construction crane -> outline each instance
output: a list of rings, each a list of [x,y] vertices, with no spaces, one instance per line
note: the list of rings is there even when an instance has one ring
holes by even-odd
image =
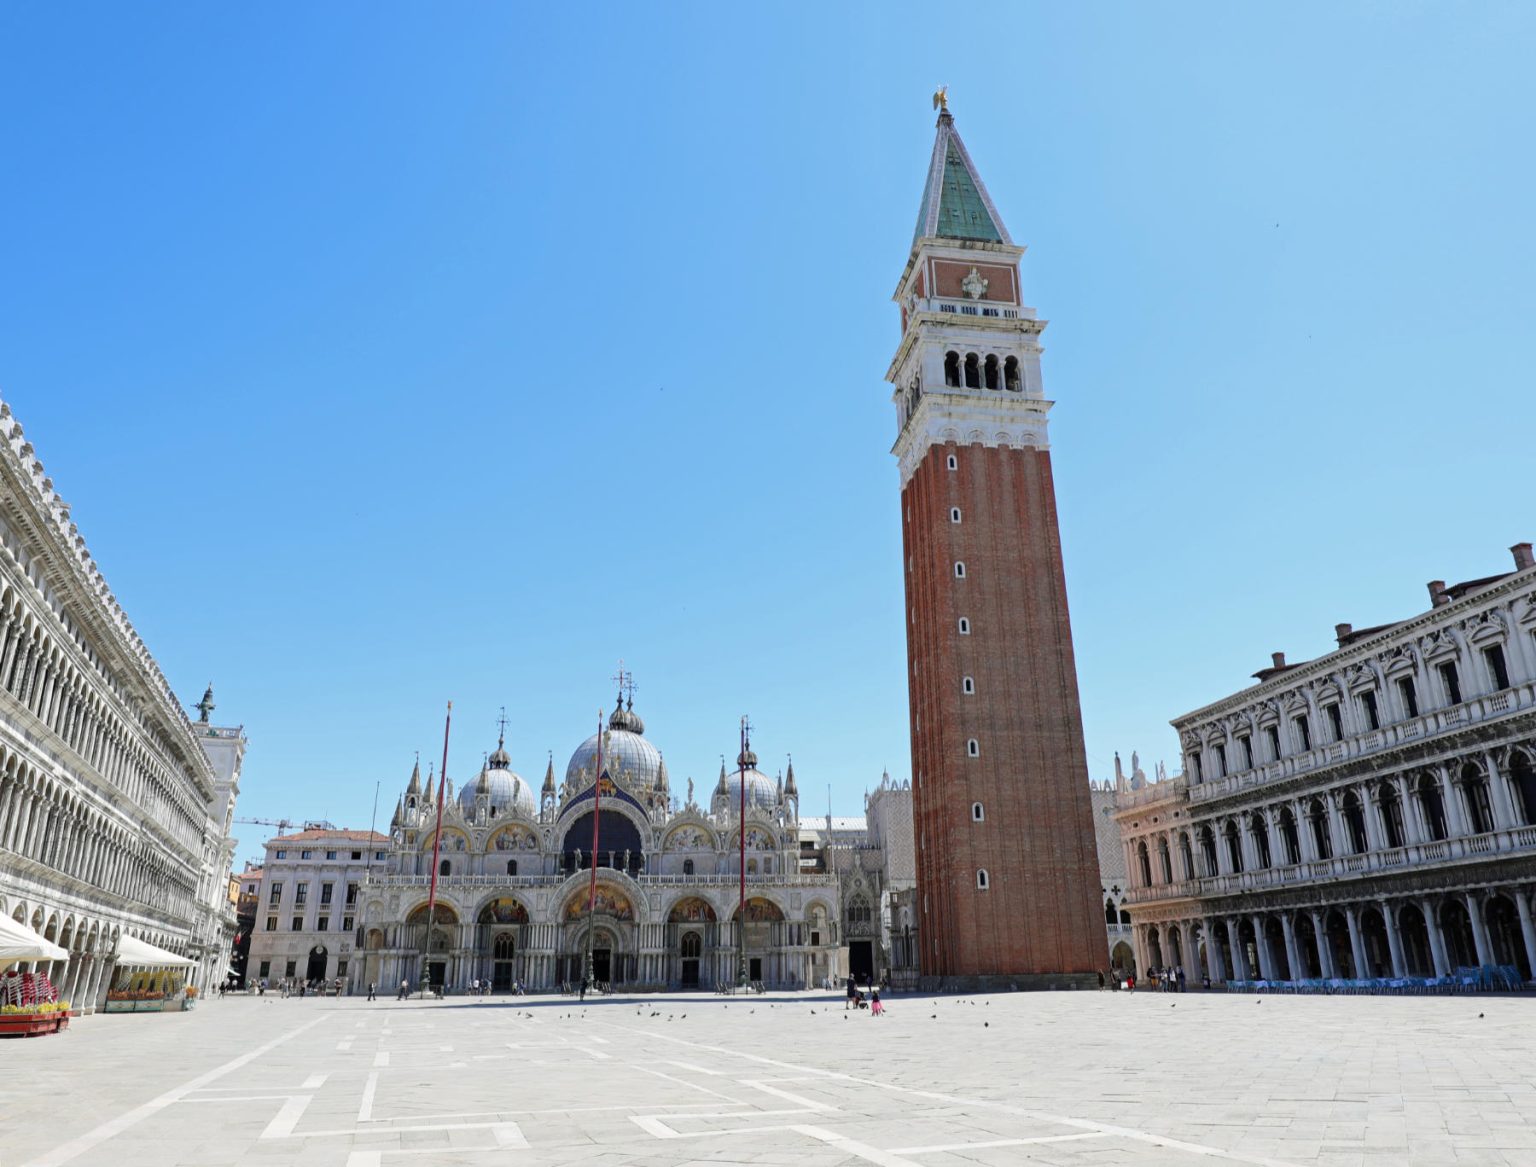
[[[280,831],[285,831],[297,825],[305,829],[334,830],[334,825],[325,820],[305,820],[301,823],[285,818],[275,820],[263,818],[245,817],[237,817],[232,822],[276,827]]]

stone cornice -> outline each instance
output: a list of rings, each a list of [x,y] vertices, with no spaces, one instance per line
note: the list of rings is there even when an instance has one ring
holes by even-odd
[[[1004,391],[987,391],[983,397],[975,391],[941,392],[925,393],[891,449],[898,459],[901,484],[904,488],[931,447],[951,442],[964,446],[978,443],[990,447],[1049,449],[1046,414],[1053,403]]]
[[[1325,680],[1349,664],[1373,658],[1382,651],[1406,639],[1411,640],[1442,622],[1454,623],[1494,600],[1508,597],[1536,584],[1536,567],[1511,574],[1469,594],[1389,626],[1376,633],[1322,656],[1287,669],[1273,677],[1173,719],[1169,722],[1181,736],[1194,725],[1239,711],[1248,706],[1316,681]]]
[[[193,736],[190,724],[163,673],[113,594],[70,515],[70,506],[57,492],[6,402],[0,399],[0,485],[5,488],[8,515],[18,522],[17,534],[33,545],[36,564],[49,585],[65,599],[72,616],[93,634],[109,665],[117,663],[116,678],[143,701],[143,716],[159,721],[169,741],[181,748],[183,769],[194,777],[204,798],[214,796],[214,769]]]

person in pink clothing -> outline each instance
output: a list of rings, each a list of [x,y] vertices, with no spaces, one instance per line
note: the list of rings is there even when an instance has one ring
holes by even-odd
[[[870,1005],[872,1016],[878,1016],[882,1014],[884,1010],[880,997],[878,989],[872,991]]]

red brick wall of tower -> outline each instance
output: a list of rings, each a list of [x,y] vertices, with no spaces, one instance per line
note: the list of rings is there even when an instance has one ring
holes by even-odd
[[[903,491],[916,842],[922,973],[956,977],[1092,972],[1106,964],[1103,918],[1084,742],[1050,459],[1046,451],[947,444],[932,447]],[[977,890],[977,869],[988,871],[989,888]],[[965,676],[975,679],[973,696],[961,689]],[[979,742],[979,757],[966,754],[971,737]],[[972,806],[981,802],[985,821],[974,821]],[[970,621],[970,635],[958,633],[961,617]],[[955,578],[956,561],[965,563],[965,578]]]

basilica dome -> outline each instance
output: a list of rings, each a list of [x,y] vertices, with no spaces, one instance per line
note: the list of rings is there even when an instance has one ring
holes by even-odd
[[[749,749],[737,758],[738,769],[728,771],[722,770],[720,781],[717,785],[713,801],[717,812],[739,810],[742,798],[742,788],[745,784],[747,807],[772,809],[778,803],[778,790],[776,782],[757,769],[757,755]]]
[[[488,795],[490,809],[495,816],[517,816],[531,819],[536,817],[538,806],[536,797],[531,787],[521,776],[510,770],[510,758],[504,748],[504,742],[499,741],[497,749],[488,759],[487,764],[478,777],[459,790],[458,800],[461,808],[467,816],[474,813],[478,796],[483,792]]]
[[[662,767],[661,755],[655,746],[643,736],[644,724],[639,716],[621,702],[609,718],[603,764],[612,778],[622,779],[636,789],[650,789],[655,786]],[[591,778],[596,767],[600,738],[595,734],[586,739],[573,753],[566,769],[566,781],[574,785]]]

